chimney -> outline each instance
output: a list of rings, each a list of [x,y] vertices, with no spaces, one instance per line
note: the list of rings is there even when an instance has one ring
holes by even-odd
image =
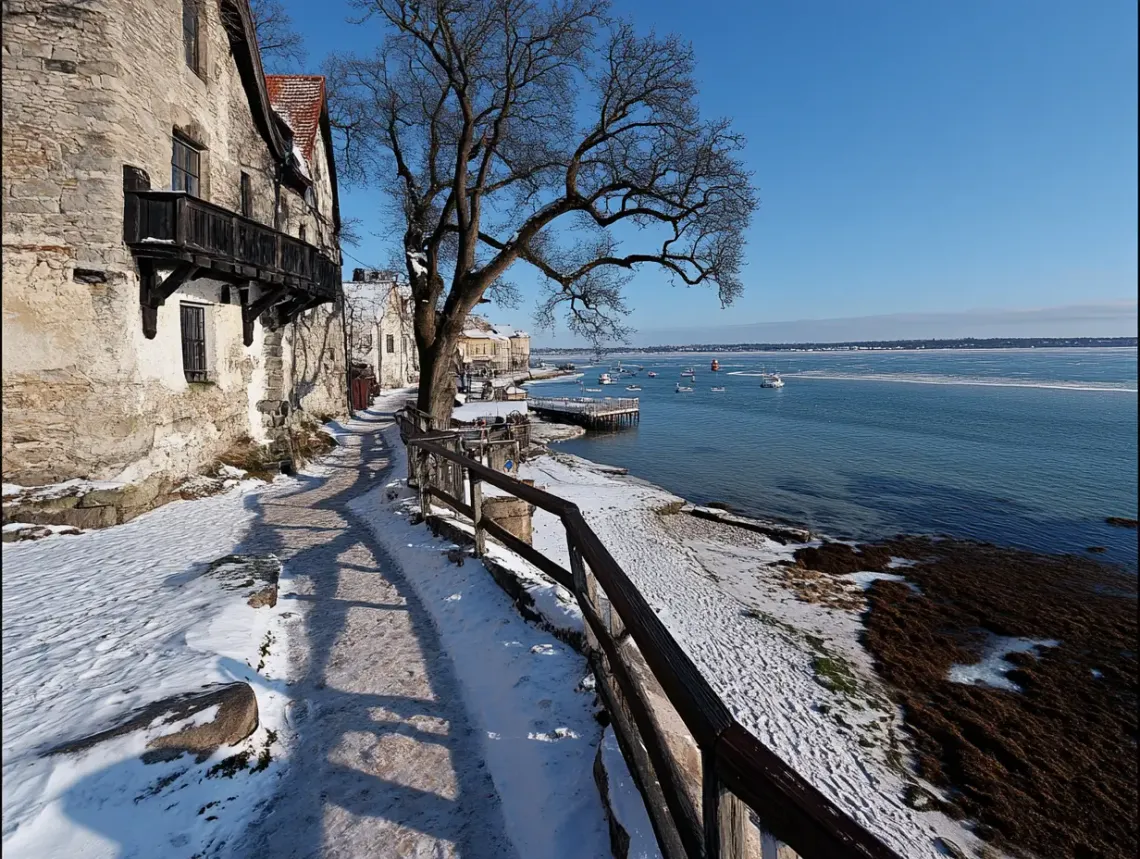
[[[365,268],[355,268],[353,271],[353,282],[361,282],[365,281]]]

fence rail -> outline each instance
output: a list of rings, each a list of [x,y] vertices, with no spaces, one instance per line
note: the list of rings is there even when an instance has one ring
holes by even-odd
[[[659,843],[668,859],[744,859],[758,854],[748,852],[749,808],[757,817],[766,837],[750,842],[762,844],[763,858],[775,857],[776,838],[805,859],[899,859],[896,853],[848,816],[739,724],[573,504],[486,466],[461,450],[461,436],[424,425],[423,417],[401,409],[396,416],[408,451],[409,471],[426,517],[434,497],[474,522],[476,554],[481,555],[488,535],[515,551],[573,592],[588,627],[586,648],[621,744],[642,790]],[[570,572],[482,516],[482,483],[489,484],[560,518],[565,530],[571,568]],[[697,744],[701,758],[699,804],[685,785],[685,780],[622,645],[626,632],[633,640],[657,683]],[[469,502],[460,497],[469,485]]]

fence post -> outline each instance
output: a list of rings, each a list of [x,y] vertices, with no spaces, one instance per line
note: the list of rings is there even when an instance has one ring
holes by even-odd
[[[706,859],[748,859],[757,855],[755,850],[750,851],[748,834],[751,824],[747,806],[738,798],[724,787],[717,776],[715,760],[715,747],[701,750],[702,760],[702,814]]]
[[[416,463],[417,485],[421,514],[426,520],[430,513],[430,499],[427,493],[428,481],[428,454],[417,448],[416,451]]]
[[[471,504],[473,517],[475,546],[474,551],[476,557],[483,557],[485,550],[485,533],[482,527],[482,499],[481,480],[470,474]]]

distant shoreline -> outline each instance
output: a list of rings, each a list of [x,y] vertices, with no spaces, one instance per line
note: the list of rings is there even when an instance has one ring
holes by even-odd
[[[857,352],[870,351],[1027,350],[1096,348],[1137,348],[1138,337],[1114,337],[1110,338],[1008,338],[910,339],[887,341],[851,341],[824,343],[811,342],[789,343],[755,343],[660,345],[648,347],[621,346],[596,349],[588,347],[538,347],[531,350],[534,355],[574,355],[683,354],[770,352]]]

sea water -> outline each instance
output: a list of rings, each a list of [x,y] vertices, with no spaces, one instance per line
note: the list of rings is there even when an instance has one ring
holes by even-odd
[[[942,534],[1043,551],[1086,554],[1089,547],[1107,547],[1101,558],[1136,569],[1138,532],[1106,525],[1106,516],[1137,517],[1137,349],[943,350],[609,356],[602,365],[576,360],[586,386],[597,387],[597,374],[617,365],[645,370],[588,396],[639,396],[642,420],[636,428],[563,442],[558,449],[617,466],[698,503],[720,501],[743,513],[793,522],[832,536],[866,540],[901,533]],[[583,395],[577,382],[553,382],[533,387],[532,395]],[[759,374],[778,370],[787,384],[781,389],[764,389]],[[674,393],[677,381],[694,388],[692,393]],[[697,372],[695,382],[679,377],[690,366]],[[719,373],[709,371],[713,356],[721,361]],[[624,390],[631,382],[642,386],[638,393]]]

